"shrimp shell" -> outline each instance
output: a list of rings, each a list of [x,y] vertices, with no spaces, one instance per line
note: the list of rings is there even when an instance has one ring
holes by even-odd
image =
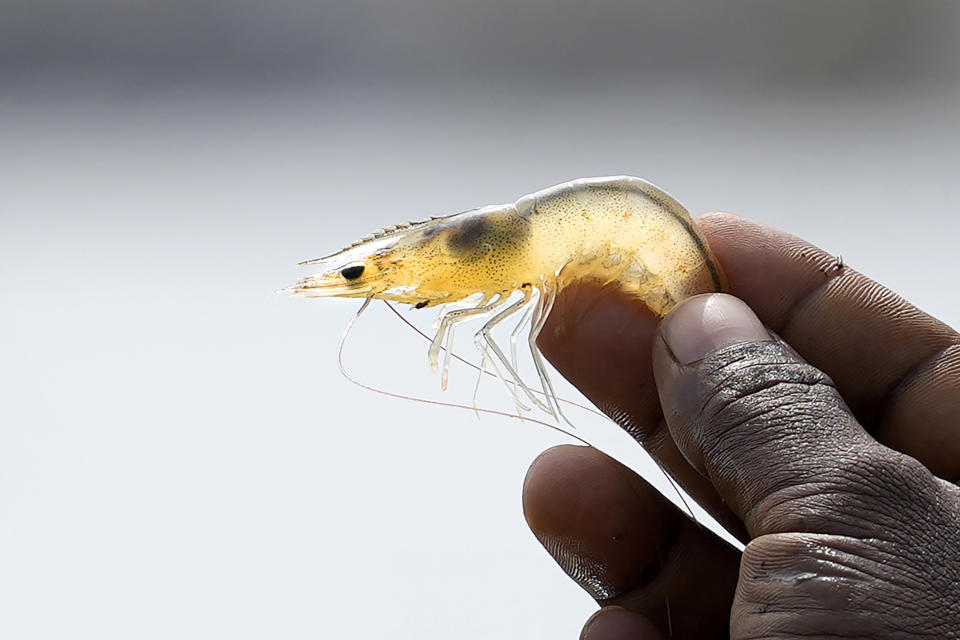
[[[559,291],[575,281],[593,280],[603,284],[615,283],[625,292],[642,300],[655,314],[665,314],[681,300],[692,295],[723,290],[725,281],[706,241],[684,207],[667,193],[638,177],[620,176],[577,179],[527,195],[510,204],[486,206],[461,213],[387,227],[328,256],[300,263],[323,269],[284,290],[298,297],[350,297],[377,298],[410,304],[420,308],[450,303],[439,315],[436,333],[428,353],[431,366],[437,371],[441,350],[445,351],[441,385],[446,387],[454,327],[467,320],[487,318],[475,337],[475,344],[514,397],[519,409],[527,409],[520,395],[557,419],[563,417],[536,342]],[[545,399],[541,399],[519,378],[516,359],[516,337],[529,320],[527,339]],[[492,329],[514,315],[523,318],[511,335],[510,359],[493,339]]]

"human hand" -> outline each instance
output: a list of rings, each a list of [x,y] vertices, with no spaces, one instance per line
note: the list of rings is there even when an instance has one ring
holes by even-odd
[[[565,377],[636,438],[685,489],[748,546],[742,555],[690,520],[630,470],[593,449],[563,445],[547,451],[532,464],[524,486],[524,510],[531,528],[559,564],[604,607],[587,622],[582,636],[588,640],[667,638],[876,638],[917,637],[960,638],[960,489],[949,481],[960,479],[960,335],[864,276],[837,265],[833,257],[792,236],[731,216],[714,214],[698,220],[728,278],[730,292],[747,303],[725,295],[700,296],[681,303],[661,324],[641,305],[610,288],[571,286],[560,295],[538,343],[542,351]]]

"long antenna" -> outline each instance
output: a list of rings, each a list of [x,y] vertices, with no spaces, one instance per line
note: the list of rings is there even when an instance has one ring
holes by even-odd
[[[662,464],[651,455],[650,459],[655,463],[672,488],[690,517],[695,523],[699,524],[693,511],[679,485]],[[385,300],[384,302],[387,306],[398,318],[419,335],[429,342],[431,338],[401,314],[390,302]],[[602,412],[595,409],[567,399],[557,398],[561,402],[582,409],[607,420],[611,420],[609,416]],[[452,353],[452,357],[483,374],[494,377],[494,374],[456,354]],[[543,396],[543,392],[532,388],[528,388],[532,393]],[[547,424],[537,420],[531,420],[539,424]],[[522,420],[529,419],[524,417],[514,415]],[[564,433],[569,433],[561,429],[557,429]],[[584,442],[579,436],[577,439]],[[590,446],[594,445],[586,443]]]
[[[390,397],[439,406],[476,411],[529,422],[543,426],[568,436],[587,446],[592,446],[585,439],[558,426],[534,418],[526,417],[504,411],[480,407],[473,407],[463,404],[439,401],[396,393],[373,387],[358,380],[347,371],[343,362],[343,353],[346,340],[360,316],[368,307],[373,298],[367,298],[345,328],[338,345],[338,367],[341,374],[350,382],[366,390]]]
[[[368,307],[373,298],[367,298],[348,324],[341,337],[338,347],[338,367],[342,375],[352,383],[364,389],[390,397],[439,406],[471,410],[477,412],[517,419],[522,422],[526,421],[543,426],[568,436],[589,447],[594,446],[583,438],[559,426],[533,418],[498,410],[409,396],[376,388],[361,382],[347,372],[343,363],[343,350],[347,337],[360,316]],[[687,513],[695,524],[700,524],[678,483],[658,460],[650,456],[673,489]],[[388,308],[403,322],[426,340],[430,341],[429,337],[400,313],[389,301],[384,301]],[[597,410],[566,399],[560,399],[561,402],[577,407],[609,420],[609,416]],[[453,357],[463,363],[490,376],[494,374],[452,352]],[[535,393],[543,395],[541,391],[530,389]]]

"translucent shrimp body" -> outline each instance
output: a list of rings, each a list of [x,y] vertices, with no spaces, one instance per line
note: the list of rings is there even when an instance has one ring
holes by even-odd
[[[694,224],[685,208],[667,193],[639,178],[623,176],[574,180],[521,198],[516,205],[518,210],[532,212],[531,245],[536,256],[535,269],[540,273],[556,275],[556,286],[561,289],[572,281],[591,278],[606,282],[616,281],[624,290],[642,299],[655,313],[664,314],[682,299],[700,293],[720,290],[722,286],[721,274],[704,238]]]
[[[446,386],[453,327],[465,320],[488,317],[474,341],[513,394],[518,406],[525,408],[518,393],[557,418],[561,415],[546,370],[535,343],[558,292],[573,281],[588,280],[618,284],[624,291],[642,300],[655,313],[664,314],[686,296],[723,289],[722,276],[705,240],[682,205],[666,193],[640,178],[620,176],[578,179],[523,196],[514,203],[483,207],[465,212],[384,229],[332,255],[300,264],[316,265],[323,270],[286,289],[298,297],[349,297],[380,298],[424,307],[470,300],[445,307],[438,319],[437,332],[429,351],[431,365],[437,369],[441,349],[446,346],[442,382]],[[539,399],[521,380],[517,372],[515,339],[529,320],[527,339],[546,400]],[[511,335],[511,358],[492,340],[491,329],[514,315],[522,319]]]

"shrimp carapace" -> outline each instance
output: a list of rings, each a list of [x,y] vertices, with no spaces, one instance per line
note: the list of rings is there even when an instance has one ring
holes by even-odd
[[[624,291],[642,300],[653,312],[663,315],[682,299],[696,294],[723,290],[723,277],[705,239],[681,204],[665,192],[640,178],[622,176],[578,179],[527,195],[510,204],[487,206],[460,213],[386,228],[329,256],[301,263],[323,269],[285,289],[298,297],[350,297],[379,298],[424,307],[447,303],[438,320],[438,329],[429,352],[431,365],[437,369],[441,348],[446,347],[442,384],[446,384],[453,327],[466,319],[489,318],[476,335],[476,344],[499,377],[512,379],[507,386],[522,409],[519,393],[557,418],[560,412],[535,341],[559,291],[572,282],[588,279],[619,285]],[[527,320],[531,323],[527,339],[547,401],[541,401],[521,380],[517,372],[515,340]],[[518,313],[522,319],[511,335],[511,358],[492,340],[491,328]]]
[[[325,271],[304,279],[289,289],[294,295],[306,297],[373,297],[417,305],[421,307],[456,301],[478,293],[491,296],[520,288],[516,276],[530,272],[528,266],[519,267],[526,259],[531,222],[512,205],[485,207],[457,214],[384,229],[328,257],[300,263],[328,267]]]

